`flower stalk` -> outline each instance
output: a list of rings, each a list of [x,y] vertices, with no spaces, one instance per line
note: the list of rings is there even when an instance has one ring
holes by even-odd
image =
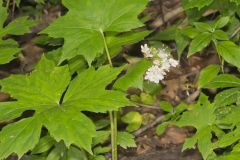
[[[117,160],[118,158],[117,153],[118,155],[117,148],[117,130],[118,132],[117,127],[117,116],[118,112],[116,111],[110,111],[109,113],[111,129],[111,142],[112,156],[112,160]],[[107,44],[105,36],[102,30],[100,30],[103,40],[105,48],[106,56],[107,54],[108,61],[111,67],[113,67],[113,66],[109,50]]]

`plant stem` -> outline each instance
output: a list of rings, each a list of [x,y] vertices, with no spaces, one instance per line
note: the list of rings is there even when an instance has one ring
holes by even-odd
[[[7,10],[9,9],[10,1],[11,0],[7,0],[7,2],[6,6]]]
[[[119,112],[115,111],[110,111],[109,114],[110,118],[111,130],[111,140],[112,156],[112,160],[116,160],[118,159],[117,154],[117,130],[118,132],[117,127],[117,113]],[[100,30],[103,40],[105,48],[105,51],[107,55],[108,60],[111,67],[113,67],[113,66],[109,50],[107,44],[105,36],[102,30]]]

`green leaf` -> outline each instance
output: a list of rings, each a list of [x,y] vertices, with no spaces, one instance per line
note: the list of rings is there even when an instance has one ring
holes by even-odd
[[[106,90],[106,86],[112,82],[121,71],[123,68],[111,68],[108,66],[101,67],[96,71],[95,69],[91,68],[80,74],[70,83],[71,76],[67,66],[60,67],[56,67],[54,63],[43,56],[40,62],[32,73],[24,75],[13,75],[5,79],[0,81],[2,91],[11,94],[11,97],[16,100],[12,102],[0,102],[0,118],[3,120],[19,117],[23,112],[28,110],[35,111],[34,115],[25,120],[19,121],[13,124],[6,125],[0,133],[0,151],[1,149],[0,159],[6,158],[9,155],[14,152],[20,157],[25,153],[33,148],[37,144],[42,126],[45,126],[51,136],[57,141],[63,141],[68,147],[73,144],[80,148],[85,150],[91,153],[92,138],[96,135],[96,128],[92,121],[79,110],[84,110],[97,112],[101,111],[104,112],[122,107],[131,104],[122,92]],[[19,136],[13,138],[11,137],[19,134]]]
[[[79,148],[74,147],[70,147],[70,148],[67,153],[67,160],[87,160],[88,159],[85,153],[78,149]]]
[[[240,108],[238,107],[237,107],[234,109],[233,110],[228,106],[227,110],[228,112],[227,116],[226,116],[218,121],[220,122],[218,123],[223,124],[227,124],[233,126],[233,127],[237,125],[240,121],[239,117],[238,119],[240,112]]]
[[[118,35],[120,34],[115,35],[117,34],[111,35],[113,34],[107,35],[106,40],[111,56],[112,57],[116,56],[122,49],[123,44],[124,45],[128,45],[133,44],[142,40],[152,32],[150,31],[136,32],[132,31],[130,32],[129,32],[122,34]]]
[[[7,157],[14,152],[14,153],[18,154],[19,157],[23,156],[23,154],[34,148],[35,145],[37,144],[40,137],[41,129],[41,121],[39,117],[35,117],[37,118],[28,118],[12,124],[10,124],[3,128],[3,129],[0,133],[0,151],[1,149],[0,155],[1,159]]]
[[[232,2],[237,3],[235,4],[240,5],[240,0],[229,0]]]
[[[4,26],[4,23],[7,18],[7,9],[2,7],[2,1],[0,4],[0,56],[0,64],[4,64],[9,62],[15,58],[14,55],[15,55],[20,52],[20,50],[22,49],[18,48],[18,43],[13,40],[9,39],[7,40],[3,40],[3,37],[8,34],[15,35],[21,35],[25,33],[29,32],[29,27],[35,25],[33,24],[37,24],[33,21],[29,20],[27,20],[27,17],[21,17],[16,19],[11,22],[6,26]]]
[[[170,113],[173,114],[173,107],[171,103],[166,101],[161,101],[160,104],[160,108],[165,111]]]
[[[116,110],[127,105],[134,105],[125,97],[125,93],[116,91],[105,90],[105,87],[113,81],[117,76],[122,71],[123,67],[117,68],[113,68],[109,66],[105,66],[100,68],[96,71],[95,69],[91,68],[87,69],[86,71],[82,72],[71,82],[69,87],[64,97],[62,106],[67,106],[74,109],[76,108],[83,111],[102,112],[111,111]],[[79,84],[84,84],[80,86]]]
[[[180,34],[180,30],[177,34],[176,32],[176,36],[175,39],[177,47],[178,59],[180,59],[183,52],[190,42],[189,38],[185,36],[181,33]]]
[[[217,49],[218,54],[222,56],[224,60],[231,64],[235,65],[236,67],[240,68],[240,47],[238,46],[234,43],[230,41],[221,41],[223,42],[218,42],[215,44]]]
[[[208,66],[201,71],[199,76],[198,83],[198,87],[201,88],[203,87],[215,78],[218,74],[220,70],[220,66],[218,65],[210,65]]]
[[[97,146],[96,145],[104,143],[109,137],[110,135],[110,131],[98,131],[97,130],[96,135],[93,140],[93,146]]]
[[[184,143],[183,146],[182,151],[185,151],[187,149],[195,149],[195,144],[196,144],[198,140],[197,137],[198,139],[197,135],[194,135],[194,136],[190,138],[186,138]]]
[[[131,134],[127,132],[118,132],[117,142],[119,146],[120,145],[122,148],[127,149],[129,147],[136,147],[136,144],[134,140],[134,136]]]
[[[214,100],[215,106],[219,107],[224,106],[230,105],[237,102],[240,96],[240,88],[231,88],[233,89],[228,89],[221,92],[216,95]]]
[[[165,122],[161,123],[161,124],[157,126],[156,131],[157,135],[159,135],[159,136],[163,134],[168,126],[170,124],[168,122]]]
[[[229,40],[228,34],[225,32],[221,30],[216,30],[215,32],[214,30],[213,37],[214,39],[219,40]]]
[[[0,122],[2,122],[14,119],[15,118],[19,118],[17,117],[21,116],[22,112],[26,110],[26,107],[25,106],[21,106],[17,103],[13,102],[2,102],[0,106]]]
[[[230,17],[226,16],[227,17],[222,17],[215,22],[214,27],[214,28],[218,29],[222,28],[228,24],[230,20]]]
[[[196,128],[196,129],[200,131],[201,129],[205,128],[210,125],[214,123],[215,119],[216,118],[214,114],[213,114],[215,109],[214,108],[212,105],[208,106],[208,105],[201,106],[196,104],[197,105],[195,109],[191,111],[187,112],[184,112],[181,118],[177,123],[180,126],[192,126]]]
[[[198,8],[198,10],[199,10],[206,6],[210,5],[213,1],[214,0],[188,0],[184,3],[186,3],[184,6],[185,9]]]
[[[231,145],[240,139],[240,130],[238,129],[237,129],[233,131],[228,133],[228,134],[223,135],[217,142],[215,142],[213,147],[215,148],[213,149],[218,148],[223,148]]]
[[[195,53],[200,51],[209,45],[210,41],[211,43],[212,35],[209,33],[205,32],[205,33],[200,34],[194,38],[190,44],[188,55],[188,57],[189,57]]]
[[[14,75],[1,81],[0,83],[2,87],[2,91],[11,94],[11,96],[18,100],[18,104],[25,106],[27,108],[32,109],[34,106],[34,110],[38,110],[47,109],[51,106],[59,105],[62,94],[65,90],[70,80],[70,75],[67,67],[55,67],[54,63],[50,61],[43,57],[41,63],[37,65],[34,71],[29,75]]]
[[[216,77],[211,81],[204,86],[204,88],[218,88],[233,87],[239,87],[240,85],[240,79],[233,75],[227,74],[222,74]]]
[[[153,95],[152,95],[142,92],[140,95],[140,101],[144,104],[152,105],[156,103],[156,97]]]
[[[217,157],[216,160],[236,160],[240,157],[240,153],[238,152],[235,153],[234,151],[233,153],[231,153],[227,155]]]
[[[198,143],[198,147],[204,159],[206,159],[212,152],[212,145],[211,141],[212,137],[212,133],[211,126],[215,124],[216,117],[214,113],[215,109],[212,104],[211,104],[207,101],[207,97],[203,95],[201,95],[197,104],[195,104],[194,109],[191,111],[184,112],[182,116],[179,121],[176,122],[177,125],[182,126],[192,126],[196,128],[197,132],[195,136],[190,139],[187,140],[184,145],[184,149],[194,147],[194,143]]]
[[[130,31],[135,28],[143,26],[143,24],[138,18],[139,13],[144,9],[148,1],[146,0],[134,0],[130,1],[126,0],[114,0],[116,1],[108,0],[99,1],[91,0],[82,1],[80,0],[74,0],[70,1],[66,0],[63,0],[63,5],[70,11],[65,15],[58,19],[42,32],[48,34],[53,37],[63,37],[65,41],[63,48],[63,54],[61,59],[63,60],[72,58],[77,55],[83,55],[90,65],[96,56],[103,52],[104,48],[104,42],[103,37],[105,32],[121,32]]]
[[[46,159],[47,160],[64,160],[61,158],[66,157],[66,154],[67,150],[64,144],[65,143],[59,142],[61,143],[57,143],[50,153],[48,155]]]
[[[211,128],[208,126],[197,133],[198,139],[198,148],[201,153],[203,157],[203,159],[205,159],[206,160],[209,155],[213,152],[211,138],[212,140],[212,137]]]
[[[94,157],[94,160],[105,160],[107,159],[103,156],[101,155],[97,155],[99,156]]]
[[[172,25],[174,26],[170,26],[165,29],[165,30],[158,33],[152,37],[148,39],[155,41],[166,41],[175,40],[176,31],[177,33],[179,29],[178,29],[176,25]]]
[[[95,135],[95,127],[92,121],[87,117],[83,114],[77,111],[71,110],[64,110],[66,111],[59,109],[55,108],[51,110],[48,110],[48,112],[45,112],[41,115],[45,118],[44,124],[48,129],[50,133],[51,136],[55,138],[56,141],[64,140],[65,143],[68,148],[71,144],[75,144],[78,146],[82,147],[88,151],[90,154],[91,152],[91,147],[92,139]],[[58,125],[56,125],[56,120],[58,123]],[[66,132],[61,132],[64,130]]]
[[[146,60],[141,60],[135,64],[131,65],[128,69],[126,74],[122,77],[118,79],[114,85],[114,88],[119,89],[125,91],[130,87],[133,87],[138,88],[142,90],[143,88],[143,78],[144,74],[149,67],[150,67],[152,63],[150,61]]]
[[[111,147],[109,146],[104,147],[100,146],[96,146],[98,147],[94,148],[94,155],[97,155],[106,153],[111,151]]]
[[[123,122],[128,124],[127,128],[125,129],[129,132],[132,132],[140,128],[142,124],[143,119],[141,114],[138,112],[132,112],[134,111],[130,112],[123,116],[121,119]]]
[[[48,135],[43,137],[42,137],[38,143],[34,148],[32,151],[32,154],[37,154],[45,152],[49,150],[56,142],[53,138]]]
[[[31,20],[27,20],[29,19],[26,17],[21,17],[19,18],[18,18],[13,21],[7,25],[7,26],[0,30],[0,35],[1,37],[8,34],[15,35],[21,35],[25,33],[29,32],[29,27],[30,27],[36,24],[37,23]]]
[[[0,39],[0,64],[8,63],[9,62],[14,59],[16,54],[20,52],[21,50],[18,46],[17,42],[14,42],[16,41],[10,39],[8,40],[4,40]]]
[[[200,33],[203,32],[210,32],[214,31],[214,30],[210,24],[201,22],[195,22],[193,23],[196,28]]]
[[[182,34],[184,34],[184,35],[189,37],[189,38],[193,39],[198,35],[200,34],[199,30],[191,26],[189,26],[182,29]]]
[[[29,160],[46,160],[46,157],[45,156],[35,155],[30,155]]]
[[[232,151],[235,152],[239,152],[240,150],[240,143],[238,143],[233,147]]]
[[[161,92],[162,86],[159,84],[154,83],[149,81],[144,81],[143,84],[143,91],[151,95],[157,95]]]
[[[7,9],[3,7],[3,1],[0,1],[0,24],[2,28],[7,17],[7,13],[8,15],[7,10]]]

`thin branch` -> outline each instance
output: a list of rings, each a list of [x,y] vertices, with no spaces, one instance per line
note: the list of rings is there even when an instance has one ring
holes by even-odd
[[[166,116],[161,115],[163,116],[161,116],[156,119],[150,124],[142,127],[138,130],[135,132],[134,131],[134,136],[138,136],[147,130],[154,127],[162,122],[163,122],[163,121],[165,117]]]

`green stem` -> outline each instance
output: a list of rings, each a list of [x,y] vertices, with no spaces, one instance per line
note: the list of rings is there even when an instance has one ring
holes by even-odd
[[[8,9],[10,4],[10,0],[7,0],[6,8]]]
[[[112,160],[116,160],[118,159],[117,154],[117,130],[118,132],[117,127],[117,114],[118,112],[116,111],[112,112],[111,110],[109,113],[110,117],[111,131],[111,140],[112,156]],[[109,63],[112,68],[113,66],[109,50],[107,44],[105,36],[102,30],[100,30],[103,40],[105,48],[105,52],[106,52]]]

